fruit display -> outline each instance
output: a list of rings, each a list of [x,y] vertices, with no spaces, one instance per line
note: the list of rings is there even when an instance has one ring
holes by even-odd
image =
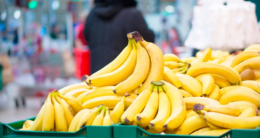
[[[161,51],[155,44],[145,41],[138,32],[127,33],[128,44],[122,52],[110,63],[95,73],[89,76],[83,76],[81,83],[68,86],[50,93],[40,111],[34,121],[27,120],[20,130],[41,131],[62,131],[75,132],[87,125],[98,126],[109,126],[114,124],[138,126],[150,133],[157,133],[187,135],[193,135],[214,136],[221,135],[233,129],[254,129],[260,125],[260,114],[258,110],[260,107],[260,62],[260,45],[249,46],[246,50],[237,55],[231,55],[227,52],[219,51],[215,51],[209,48],[198,53],[196,57],[186,58],[181,59],[173,54],[167,54],[163,55]]]

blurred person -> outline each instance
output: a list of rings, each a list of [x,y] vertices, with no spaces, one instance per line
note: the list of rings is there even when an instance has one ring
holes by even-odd
[[[51,28],[50,37],[53,39],[58,39],[59,31],[59,29],[57,25],[55,24],[54,25],[53,24]]]
[[[76,48],[82,49],[80,48],[86,48],[87,44],[88,45],[86,40],[84,36],[84,27],[86,19],[86,18],[88,14],[87,12],[83,12],[80,16],[79,22],[78,24],[75,28],[75,44]]]
[[[154,42],[154,33],[148,29],[147,25],[140,11],[136,9],[137,2],[134,0],[94,0],[94,6],[86,20],[84,32],[84,35],[89,45],[91,52],[91,73],[93,73],[100,69],[117,57],[120,52],[124,49],[128,42],[126,35],[130,32],[134,31],[138,31],[142,35],[144,39],[150,42]]]

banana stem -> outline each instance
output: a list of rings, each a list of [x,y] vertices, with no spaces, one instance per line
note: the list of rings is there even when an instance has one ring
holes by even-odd
[[[152,84],[156,86],[161,86],[165,84],[164,82],[158,81],[152,81]]]
[[[142,41],[142,37],[140,33],[136,31],[132,32],[131,32],[127,34],[127,37],[130,39],[135,39],[136,42],[141,41]]]

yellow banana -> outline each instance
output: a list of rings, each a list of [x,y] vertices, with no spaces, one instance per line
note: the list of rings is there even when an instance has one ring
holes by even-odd
[[[186,115],[186,109],[184,101],[180,91],[176,87],[171,84],[167,82],[163,82],[166,84],[162,86],[164,90],[169,98],[171,105],[171,115],[166,121],[164,124],[164,127],[167,129],[172,130],[178,127],[182,124],[185,119]]]
[[[219,75],[226,78],[230,83],[234,85],[241,84],[241,79],[239,73],[232,69],[232,68],[224,66],[219,64],[211,63],[205,62],[207,63],[199,63],[190,67],[187,72],[186,74],[191,76],[194,77],[195,77],[201,74],[210,73]]]
[[[182,62],[179,58],[179,57],[173,54],[166,54],[163,56],[164,62],[170,61],[181,62]]]
[[[43,118],[45,109],[45,103],[41,108],[37,116],[33,122],[30,126],[31,127],[25,128],[24,129],[24,130],[37,131],[42,131]]]
[[[223,128],[215,125],[207,121],[207,125],[212,129],[214,130],[223,129]]]
[[[35,121],[30,120],[26,120],[23,125],[22,128],[23,129],[25,130],[26,129],[30,127],[34,122]]]
[[[59,93],[58,92],[58,96],[64,100],[66,101],[66,103],[70,105],[73,110],[74,113],[76,114],[83,109],[82,105],[76,98],[69,96],[65,96]]]
[[[256,105],[250,102],[244,101],[234,101],[236,102],[231,102],[235,104],[240,108],[240,112],[244,112],[243,111],[248,108],[258,109]]]
[[[157,112],[158,108],[159,101],[158,86],[154,86],[153,91],[145,107],[142,112],[136,115],[135,119],[135,123],[139,126],[143,128],[147,127],[152,119],[154,119],[155,116]]]
[[[54,131],[54,108],[53,104],[51,100],[51,94],[49,94],[45,102],[45,109],[43,117],[42,130],[43,131]]]
[[[88,93],[82,98],[80,102],[83,103],[91,99],[103,96],[116,96],[116,95],[113,91],[115,88],[115,86],[102,86],[104,87],[99,87],[95,88],[89,93]]]
[[[212,49],[211,48],[207,48],[207,49],[203,51],[202,55],[199,57],[198,58],[199,61],[202,62],[206,62],[210,60],[212,52]]]
[[[240,110],[238,106],[237,105],[233,103],[231,103],[224,105],[208,106],[204,106],[203,109],[204,110],[205,110],[209,112],[215,112],[229,115],[236,116],[240,115]]]
[[[186,97],[188,98],[184,98],[184,101],[186,105],[187,110],[189,109],[193,109],[193,107],[194,105],[199,103],[205,106],[214,106],[219,105],[221,104],[217,101],[213,99],[204,97]]]
[[[183,74],[176,74],[180,80],[181,82],[182,87],[181,88],[192,94],[194,96],[198,97],[202,95],[202,87],[199,81],[198,81],[190,76]]]
[[[135,42],[134,40],[133,44],[137,47],[137,57],[136,66],[132,75],[130,76],[125,80],[116,85],[115,89],[113,91],[114,93],[124,95],[126,91],[127,92],[130,92],[134,90],[142,84],[145,80],[146,79],[149,72],[150,66],[150,59],[148,54],[146,50],[141,46],[139,42]]]
[[[164,66],[165,66],[171,69],[182,67],[184,66],[184,63],[181,63],[173,61],[166,61],[168,62],[164,62]]]
[[[95,90],[96,88],[93,89],[88,91],[87,91],[81,94],[77,97],[75,98],[79,101],[80,101],[81,104],[83,102],[81,102],[83,98],[87,95]]]
[[[107,107],[106,110],[105,116],[103,120],[102,126],[108,126],[112,124],[113,124],[113,123],[110,116],[109,110]]]
[[[254,104],[258,107],[260,107],[260,94],[256,92],[251,91],[244,89],[235,89],[237,90],[233,90],[225,94],[220,97],[219,102],[222,104],[226,104],[230,102],[237,101],[246,101],[250,102]]]
[[[82,83],[73,84],[65,87],[57,91],[60,93],[64,95],[69,92],[77,89],[89,89],[93,88],[89,86],[84,82],[80,82]]]
[[[260,65],[259,63],[260,57],[254,57],[256,58],[252,58],[247,60],[243,62],[242,62],[233,68],[239,73],[241,73],[243,70],[248,69],[260,69]]]
[[[184,57],[186,58],[181,58],[181,59],[183,62],[192,63],[194,59],[197,59],[194,57]]]
[[[249,80],[245,81],[242,81],[242,86],[244,86],[252,89],[260,94],[260,82]]]
[[[210,95],[209,94],[209,98],[216,100],[219,100],[220,96],[220,89],[218,85],[214,84],[214,88]]]
[[[175,134],[185,134],[187,135],[197,130],[202,128],[207,127],[207,123],[206,122],[203,118],[198,115],[194,116],[193,116],[189,118],[187,118],[175,132]]]
[[[74,90],[73,90],[65,94],[65,96],[71,96],[75,98],[76,98],[81,94],[87,91],[90,91],[87,89],[76,89]]]
[[[93,121],[92,125],[95,126],[102,126],[103,122],[106,109],[106,107],[104,106],[101,112],[99,112],[101,113],[97,115]]]
[[[147,103],[151,94],[151,92],[153,88],[153,84],[151,84],[150,87],[140,94],[127,109],[123,114],[121,117],[121,122],[124,124],[132,124],[136,115],[142,111]]]
[[[257,115],[256,112],[256,110],[252,108],[248,108],[244,110],[238,117],[248,118],[253,117]]]
[[[79,122],[79,121],[84,114],[86,113],[90,113],[90,110],[88,109],[84,109],[82,110],[75,115],[75,116],[71,122],[71,123],[68,129],[68,132],[73,132],[77,131],[77,125]]]
[[[134,47],[129,57],[128,58],[120,67],[113,71],[112,72],[101,75],[94,76],[90,76],[88,80],[88,84],[92,86],[99,87],[106,86],[110,86],[115,85],[127,79],[133,72],[136,65],[137,54],[137,50],[136,47]],[[131,41],[135,41],[133,40],[128,40]]]
[[[244,50],[244,51],[248,51],[255,50],[260,51],[260,44],[255,44],[251,45]]]
[[[232,68],[236,66],[242,62],[255,57],[259,57],[260,55],[260,51],[245,51],[241,53],[236,56],[231,64],[230,68],[231,66]]]
[[[199,115],[197,113],[192,110],[191,111],[187,113],[186,118],[186,119],[194,116]]]
[[[254,70],[253,71],[255,76],[254,79],[256,80],[260,79],[260,69],[256,69]]]
[[[115,109],[113,108],[117,105],[116,104],[120,102],[123,96],[101,96],[103,97],[98,97],[87,101],[83,103],[83,108],[91,109],[100,105],[102,105],[106,106],[110,109]],[[130,98],[126,98],[125,100],[125,104],[126,108],[130,106],[134,101],[136,99]]]
[[[116,105],[112,111],[110,112],[111,114],[111,118],[114,124],[115,123],[116,124],[121,122],[121,117],[124,112],[125,106],[125,95],[120,102],[116,104]]]
[[[189,97],[193,97],[192,94],[191,94],[188,92],[182,89],[179,89],[181,93],[184,98]]]
[[[220,96],[221,96],[233,90],[238,89],[245,89],[250,91],[254,91],[253,90],[247,87],[243,86],[227,86],[229,87],[225,87],[221,89],[220,90]]]
[[[164,70],[163,61],[163,55],[159,47],[153,43],[150,43],[143,40],[144,41],[140,41],[141,46],[143,46],[145,48],[149,55],[151,64],[150,66],[150,70],[148,75],[146,79],[140,88],[138,92],[138,94],[139,94],[149,87],[150,83],[153,81],[160,81],[162,78]]]
[[[110,73],[115,70],[119,68],[125,63],[129,56],[132,50],[131,41],[128,41],[128,44],[123,50],[114,60],[104,67],[98,71],[91,75],[91,77],[102,75]]]
[[[224,134],[230,130],[231,129],[218,129],[214,130],[210,130],[202,133],[200,133],[196,135],[207,136],[219,136]]]
[[[198,135],[198,134],[211,130],[213,130],[209,127],[204,127],[206,128],[200,128],[202,129],[197,130],[194,132],[189,135]]]
[[[205,95],[205,97],[209,95],[211,95],[209,94],[213,91],[214,87],[214,82],[215,84],[213,77],[211,75],[203,74],[198,76],[195,78],[195,79],[202,83],[202,92],[204,97]]]
[[[164,80],[172,84],[178,88],[181,87],[181,83],[179,79],[175,73],[170,69],[168,67],[164,67],[163,77],[163,81]]]
[[[54,108],[54,119],[55,127],[55,131],[62,131],[66,132],[67,131],[69,126],[68,125],[64,110],[63,110],[62,106],[58,103],[55,97],[57,97],[57,95],[53,94],[52,93],[52,98],[51,98]]]
[[[170,69],[175,73],[179,73],[183,71],[184,71],[185,67],[179,67],[181,68]]]
[[[156,132],[161,132],[165,130],[165,128],[163,126],[166,120],[170,117],[171,111],[171,107],[169,99],[166,94],[163,90],[162,87],[159,87],[159,105],[158,112],[156,116],[153,120],[150,121],[150,123],[149,127],[153,130],[158,131]]]

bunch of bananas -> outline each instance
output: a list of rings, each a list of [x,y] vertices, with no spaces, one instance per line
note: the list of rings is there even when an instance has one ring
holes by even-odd
[[[181,60],[180,58],[173,54],[165,54],[164,57],[164,66],[170,69],[175,73],[185,73],[189,67],[190,65],[190,64]]]

